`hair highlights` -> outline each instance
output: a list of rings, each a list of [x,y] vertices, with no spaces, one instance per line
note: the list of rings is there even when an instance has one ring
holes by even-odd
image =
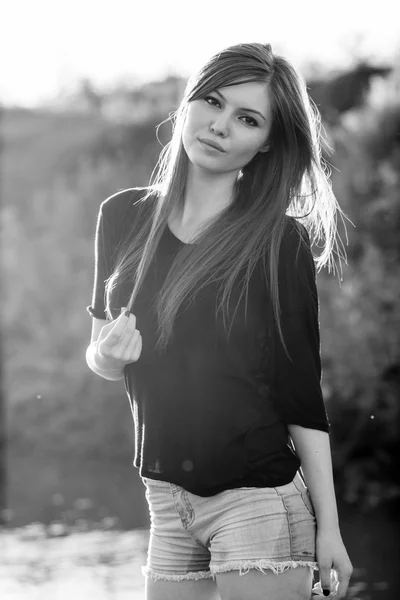
[[[206,96],[217,88],[249,82],[267,83],[272,105],[272,122],[269,138],[271,152],[257,154],[240,172],[234,185],[232,203],[203,228],[192,244],[184,245],[176,257],[166,280],[156,299],[158,330],[157,348],[164,351],[173,332],[173,323],[178,311],[186,302],[190,302],[201,288],[212,281],[219,281],[218,296],[222,295],[215,314],[222,310],[225,328],[232,286],[244,268],[245,274],[238,303],[248,287],[249,280],[258,260],[262,257],[266,283],[270,290],[272,304],[279,335],[286,350],[280,324],[280,307],[278,293],[278,256],[287,216],[293,217],[299,232],[303,233],[300,222],[305,226],[312,244],[322,239],[324,243],[323,251],[316,260],[318,270],[327,264],[335,269],[332,253],[337,246],[336,213],[343,214],[331,189],[329,169],[321,154],[322,137],[320,115],[307,93],[306,84],[301,74],[283,57],[274,55],[269,44],[245,43],[226,48],[214,56],[188,81],[180,106],[173,115],[173,132],[171,141],[163,148],[141,203],[150,206],[140,233],[122,247],[114,274],[107,283],[107,298],[111,289],[126,277],[135,282],[127,308],[134,310],[134,302],[171,213],[176,206],[182,207],[188,167],[188,157],[182,143],[182,132],[189,103]]]

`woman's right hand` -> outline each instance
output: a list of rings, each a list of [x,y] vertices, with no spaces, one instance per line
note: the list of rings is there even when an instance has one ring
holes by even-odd
[[[125,307],[122,307],[120,316],[101,328],[97,341],[97,353],[101,362],[105,364],[110,368],[122,368],[127,364],[135,362],[139,359],[142,348],[142,338],[138,329],[136,329],[136,317],[131,313],[127,314]]]

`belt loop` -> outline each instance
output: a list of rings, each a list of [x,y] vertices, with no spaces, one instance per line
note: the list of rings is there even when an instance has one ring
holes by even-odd
[[[171,490],[172,494],[177,494],[182,488],[176,484],[170,483],[169,482],[170,488],[170,492]]]

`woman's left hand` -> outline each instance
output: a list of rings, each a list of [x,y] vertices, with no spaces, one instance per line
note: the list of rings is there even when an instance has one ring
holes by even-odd
[[[334,597],[338,600],[344,599],[348,590],[349,582],[353,569],[352,565],[342,540],[339,528],[327,528],[321,527],[317,529],[316,546],[316,555],[320,577],[320,581],[313,590],[319,595],[324,595],[322,590],[330,590],[330,595],[324,597]],[[338,577],[331,579],[331,570],[336,571]]]

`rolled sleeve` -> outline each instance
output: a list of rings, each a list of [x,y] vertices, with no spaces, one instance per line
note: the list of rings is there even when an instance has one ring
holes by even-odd
[[[100,319],[107,319],[105,295],[105,288],[106,282],[111,274],[111,268],[109,262],[109,253],[107,250],[107,241],[108,237],[107,228],[107,222],[103,210],[103,203],[100,207],[97,219],[95,236],[95,240],[94,280],[92,296],[92,303],[86,307],[87,312],[93,317]]]
[[[320,351],[319,302],[316,281],[316,271],[308,234],[304,226],[300,225],[304,239],[302,243],[299,230],[292,228],[282,241],[279,264],[279,292],[281,307],[281,326],[285,342],[290,358],[287,355],[277,332],[275,338],[276,357],[275,382],[277,408],[286,424],[296,424],[309,428],[330,432],[330,426],[324,403],[321,385],[322,373]]]

